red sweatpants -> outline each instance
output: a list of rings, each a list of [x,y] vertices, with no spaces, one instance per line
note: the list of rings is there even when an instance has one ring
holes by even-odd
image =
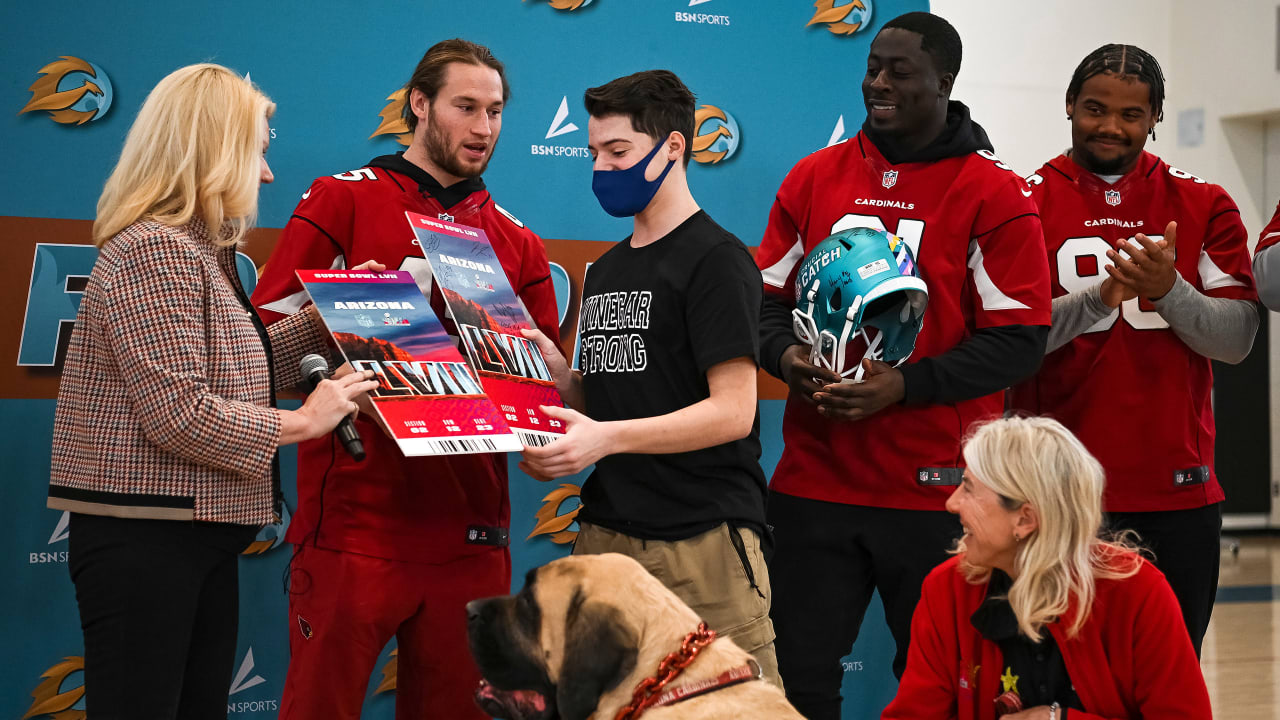
[[[296,547],[291,572],[289,613],[291,654],[279,717],[285,720],[358,720],[366,698],[383,678],[370,679],[379,655],[393,635],[398,641],[396,719],[484,720],[488,717],[475,706],[472,696],[480,677],[467,645],[465,604],[475,598],[509,593],[511,558],[505,547],[441,565],[427,565],[394,561],[306,546]]]

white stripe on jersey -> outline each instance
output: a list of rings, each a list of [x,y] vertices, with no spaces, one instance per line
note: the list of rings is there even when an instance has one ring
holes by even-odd
[[[493,205],[496,210],[520,228],[525,228],[525,224],[494,201]]]
[[[994,284],[984,266],[982,248],[974,241],[971,246],[971,254],[969,259],[968,266],[971,270],[976,288],[982,301],[983,309],[987,311],[1031,309],[1028,306],[1007,296]]]
[[[1203,289],[1210,290],[1225,287],[1246,287],[1245,283],[1224,272],[1211,258],[1209,254],[1202,249],[1198,265],[1198,271]]]
[[[287,316],[297,312],[310,301],[310,296],[304,288],[297,292],[270,303],[259,306],[261,309]],[[332,262],[329,269],[345,269],[345,259],[344,255],[337,255]]]
[[[771,286],[781,289],[785,289],[787,281],[797,264],[802,260],[804,255],[803,246],[803,240],[797,232],[797,241],[778,262],[761,271],[763,282]]]

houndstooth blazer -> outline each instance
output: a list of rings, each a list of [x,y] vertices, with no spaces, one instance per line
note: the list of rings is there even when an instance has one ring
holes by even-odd
[[[66,358],[55,416],[49,507],[94,515],[263,525],[273,522],[279,496],[277,445],[281,430],[272,390],[299,384],[299,358],[306,352],[324,352],[324,328],[312,312],[302,311],[266,329],[252,311],[235,272],[235,248],[214,246],[202,221],[194,220],[183,228],[139,220],[103,246],[82,298]]]

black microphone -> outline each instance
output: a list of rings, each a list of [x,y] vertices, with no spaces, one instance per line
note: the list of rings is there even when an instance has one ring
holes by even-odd
[[[350,417],[344,417],[338,424],[334,430],[349,455],[357,461],[362,461],[366,456],[361,437]],[[310,390],[314,391],[318,384],[329,377],[327,361],[324,357],[317,354],[308,354],[301,359],[300,366],[302,376],[307,383]]]

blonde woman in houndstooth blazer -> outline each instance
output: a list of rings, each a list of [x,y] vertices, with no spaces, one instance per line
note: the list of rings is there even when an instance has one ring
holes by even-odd
[[[304,310],[266,330],[252,310],[235,271],[236,250],[256,218],[259,184],[273,181],[265,156],[274,104],[245,78],[214,64],[183,67],[161,80],[143,104],[98,204],[93,240],[102,248],[82,299],[64,367],[56,414],[48,507],[71,511],[69,568],[75,587],[84,635],[86,707],[93,718],[224,718],[234,658],[238,612],[237,555],[281,508],[277,447],[326,434],[356,409],[355,399],[377,385],[360,373],[324,382],[296,412],[275,408],[274,390],[299,383],[298,361],[305,352],[325,352],[324,330],[314,310]]]

